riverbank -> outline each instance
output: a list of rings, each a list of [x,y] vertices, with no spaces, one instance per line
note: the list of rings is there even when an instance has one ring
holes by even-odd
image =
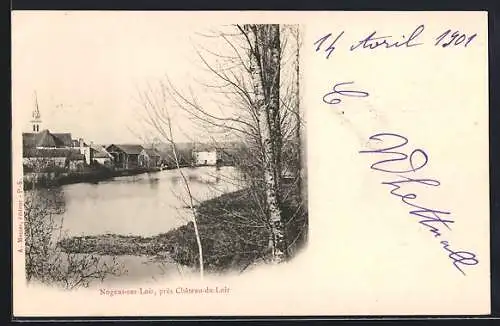
[[[241,190],[200,203],[197,208],[197,221],[203,248],[205,269],[210,270],[221,270],[244,265],[249,263],[261,255],[266,247],[268,236],[265,227],[249,226],[235,219],[234,215],[247,214],[252,210],[248,201],[244,199],[246,191]],[[60,242],[60,245],[66,252],[111,255],[167,256],[177,263],[183,265],[196,267],[198,252],[193,223],[189,223],[164,233],[149,237],[108,234],[93,236],[84,236],[65,239]]]
[[[23,184],[24,190],[27,190],[35,188],[47,188],[79,183],[96,183],[102,181],[110,180],[116,177],[137,175],[145,173],[152,173],[161,171],[161,168],[153,167],[155,168],[140,168],[124,170],[116,170],[104,168],[85,171],[59,172],[51,172],[33,173],[25,174],[23,178]]]
[[[269,237],[269,231],[261,214],[261,209],[254,199],[256,194],[251,193],[248,189],[238,190],[200,203],[196,208],[198,229],[200,234],[203,250],[204,266],[207,271],[241,270],[262,259],[267,255]],[[159,258],[168,257],[178,264],[196,268],[198,263],[198,250],[193,223],[190,222],[167,232],[148,237],[110,234],[74,237],[62,240],[59,244],[64,251],[76,253],[93,253],[103,255],[126,255],[149,256]],[[292,192],[286,199],[283,205],[283,214],[286,218],[287,230],[295,245],[299,245],[304,241],[307,230],[307,210],[301,208],[297,198]]]
[[[131,176],[147,173],[153,173],[165,170],[172,170],[177,169],[177,166],[168,165],[170,166],[145,168],[123,169],[118,170],[106,168],[89,169],[84,171],[73,171],[69,172],[59,169],[55,171],[48,171],[36,173],[34,172],[26,172],[23,177],[23,186],[24,190],[35,189],[56,187],[66,185],[78,183],[97,183],[101,181],[111,180],[116,177]],[[190,164],[181,164],[179,168],[193,168],[204,167],[202,166],[194,166]],[[216,167],[219,168],[231,165],[221,165]]]

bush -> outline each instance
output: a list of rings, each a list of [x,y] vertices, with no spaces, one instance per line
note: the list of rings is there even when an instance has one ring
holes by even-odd
[[[97,279],[102,280],[111,275],[119,275],[124,271],[113,256],[109,262],[97,255],[89,255],[64,252],[57,244],[59,239],[62,235],[62,223],[56,222],[55,217],[64,211],[64,198],[60,188],[51,188],[26,192],[25,201],[25,249],[26,277],[28,282],[34,280],[47,284],[61,286],[68,289],[88,286],[91,281]]]
[[[203,249],[204,267],[207,271],[222,271],[232,269],[240,269],[260,258],[265,254],[268,244],[269,232],[265,225],[253,214],[256,208],[248,205],[252,203],[245,199],[245,190],[229,194],[226,194],[214,199],[201,203],[197,209],[197,222]],[[181,264],[197,268],[198,260],[198,249],[196,241],[193,222],[158,236],[160,241],[166,244],[174,261]]]

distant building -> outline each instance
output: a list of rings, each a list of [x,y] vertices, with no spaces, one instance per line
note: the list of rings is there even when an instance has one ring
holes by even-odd
[[[139,157],[144,148],[140,145],[124,144],[112,144],[106,147],[106,151],[113,156],[114,166],[119,169],[133,169],[139,167]]]
[[[71,148],[75,146],[71,138],[71,133],[52,133],[47,129],[37,133],[22,133],[23,143],[23,148]]]
[[[84,142],[82,138],[80,138],[79,141],[79,147],[80,153],[84,155],[85,157],[86,164],[89,165],[92,163],[93,159],[93,152],[91,148],[88,144]]]
[[[23,166],[29,170],[36,172],[41,172],[55,168],[59,168],[73,170],[81,170],[85,165],[85,156],[81,154],[79,149],[71,148],[28,148],[23,151]]]
[[[31,132],[36,133],[40,132],[41,128],[41,115],[38,106],[37,98],[35,92],[35,108],[33,112],[32,113],[32,118],[31,122],[32,126]]]
[[[212,166],[216,165],[220,156],[220,151],[215,147],[202,144],[196,144],[192,152],[193,164],[196,166]]]
[[[198,166],[202,166],[206,165],[210,166],[217,165],[234,165],[237,159],[240,155],[240,153],[242,146],[240,143],[233,142],[233,143],[226,142],[224,143],[219,143],[215,146],[206,145],[202,144],[197,144],[193,150],[192,154],[194,165]]]
[[[102,145],[98,145],[92,144],[90,145],[91,151],[92,160],[98,163],[98,164],[110,167],[113,165],[113,155],[112,155],[106,150],[106,146]]]
[[[54,161],[54,165],[61,166],[60,161],[67,155],[71,154],[70,156],[74,158],[74,153],[78,153],[84,156],[84,161],[87,165],[91,163],[92,159],[92,153],[89,146],[81,139],[72,139],[71,133],[53,133],[46,129],[42,130],[41,125],[42,121],[41,116],[37,101],[32,115],[31,126],[32,132],[27,132],[22,134],[23,152],[23,158],[31,157],[29,158],[37,157],[38,159],[45,158],[45,161],[51,160]],[[49,151],[52,149],[57,149],[54,151]],[[42,156],[46,154],[46,158]],[[69,148],[72,151],[67,151]],[[60,149],[67,149],[66,151]]]
[[[140,154],[139,157],[139,166],[151,168],[160,166],[161,162],[161,156],[159,152],[155,149],[151,148],[144,148]]]
[[[214,150],[205,150],[201,151],[197,150],[193,151],[193,156],[194,164],[198,166],[209,165],[216,165],[217,163],[217,150],[213,149]]]

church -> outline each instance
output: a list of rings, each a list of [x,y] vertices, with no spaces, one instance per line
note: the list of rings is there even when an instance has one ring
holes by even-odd
[[[26,170],[40,169],[43,170],[50,170],[57,167],[67,170],[81,170],[85,165],[89,165],[92,161],[92,152],[91,147],[84,142],[83,139],[73,139],[71,133],[54,133],[46,129],[42,129],[42,120],[37,101],[35,99],[35,107],[32,113],[32,118],[30,126],[30,132],[23,132],[22,136],[23,150],[23,164]]]

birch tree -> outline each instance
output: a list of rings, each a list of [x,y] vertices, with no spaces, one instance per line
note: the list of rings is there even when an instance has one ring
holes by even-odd
[[[281,159],[282,136],[281,132],[279,103],[280,63],[280,38],[279,25],[244,25],[243,30],[248,40],[249,50],[250,71],[252,78],[254,94],[254,101],[261,134],[263,164],[263,173],[265,188],[266,201],[272,238],[272,257],[275,262],[285,261],[287,248],[280,199]]]
[[[216,34],[223,44],[216,49],[224,49],[223,53],[212,52],[202,46],[198,47],[214,56],[216,60],[211,62],[196,49],[204,70],[212,76],[209,82],[198,82],[207,92],[195,92],[186,84],[187,90],[180,90],[179,83],[175,86],[167,74],[165,83],[160,83],[162,89],[168,96],[171,106],[184,111],[199,128],[209,135],[226,135],[231,134],[245,145],[244,153],[240,153],[238,167],[247,176],[244,181],[256,208],[245,224],[259,226],[261,222],[267,230],[269,259],[273,262],[278,263],[288,260],[290,249],[301,235],[294,233],[297,228],[302,228],[298,233],[303,233],[306,226],[297,216],[304,214],[304,206],[300,202],[291,214],[285,203],[291,192],[282,185],[282,179],[292,160],[300,163],[300,156],[296,158],[290,156],[300,154],[300,149],[293,148],[300,146],[300,129],[303,124],[298,108],[299,104],[297,90],[299,81],[289,77],[295,73],[298,74],[298,66],[286,65],[296,71],[289,71],[283,76],[283,62],[289,63],[296,60],[298,65],[298,53],[293,52],[288,61],[283,54],[287,48],[287,41],[293,40],[292,28],[278,25],[230,25],[231,31]],[[295,176],[293,187],[300,187],[300,172],[294,172]],[[158,124],[166,124],[161,118],[152,116]],[[282,30],[287,30],[288,37],[282,38]],[[296,47],[299,42],[297,29]],[[293,223],[300,224],[299,226],[290,227]],[[159,126],[152,125],[156,130]]]
[[[166,88],[161,81],[157,90],[149,87],[143,92],[139,94],[141,103],[146,114],[144,121],[147,124],[165,141],[170,145],[172,156],[176,166],[176,170],[181,179],[188,198],[188,206],[191,214],[198,250],[198,263],[200,278],[204,278],[204,270],[203,249],[197,221],[197,213],[195,207],[195,202],[188,179],[181,168],[180,160],[175,141],[172,125],[173,123],[168,104],[167,97]]]

